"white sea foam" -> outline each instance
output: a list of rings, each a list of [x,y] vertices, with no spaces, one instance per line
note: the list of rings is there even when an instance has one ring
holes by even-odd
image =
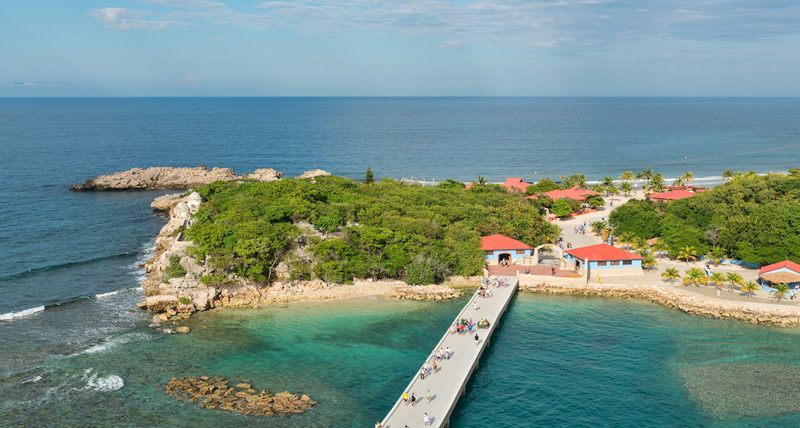
[[[93,354],[107,351],[119,345],[148,338],[149,336],[143,333],[137,333],[133,334],[127,334],[120,336],[108,338],[102,342],[87,349],[78,354]]]
[[[100,299],[101,298],[109,297],[118,294],[121,290],[116,290],[114,291],[105,293],[101,293],[96,295],[96,298]]]
[[[43,378],[42,377],[41,375],[38,375],[32,378],[22,382],[23,384],[34,383],[39,381]]]
[[[16,312],[12,312],[0,314],[0,320],[6,321],[25,317],[29,316],[35,313],[40,312],[45,310],[45,306],[40,306],[32,308]]]
[[[105,392],[118,390],[124,387],[124,380],[118,375],[112,375],[101,377],[96,373],[92,373],[93,369],[89,368],[84,373],[83,380],[87,381],[84,389],[88,389],[92,390]]]

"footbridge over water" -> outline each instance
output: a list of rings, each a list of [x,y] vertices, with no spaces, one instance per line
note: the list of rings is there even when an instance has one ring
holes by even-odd
[[[454,320],[472,319],[475,325],[480,318],[486,318],[490,324],[488,329],[473,329],[473,334],[451,334],[449,328],[433,349],[432,353],[441,348],[450,348],[452,355],[450,359],[438,362],[439,370],[421,379],[417,370],[407,388],[398,394],[399,398],[382,422],[383,428],[423,427],[423,419],[426,412],[430,419],[430,427],[448,427],[450,416],[459,399],[463,394],[473,371],[477,368],[480,357],[489,344],[489,340],[518,287],[517,276],[500,276],[499,279],[504,280],[507,285],[503,287],[490,287],[494,296],[487,298],[480,297],[476,291]],[[415,393],[417,398],[416,406],[403,403],[402,392]],[[431,391],[432,399],[428,404],[426,397],[427,391]],[[477,331],[480,340],[477,345],[474,337]],[[477,302],[478,309],[473,308],[473,302]]]

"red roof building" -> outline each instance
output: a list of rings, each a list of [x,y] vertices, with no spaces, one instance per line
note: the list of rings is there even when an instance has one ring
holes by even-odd
[[[515,191],[523,193],[527,190],[527,187],[533,185],[530,183],[526,183],[520,178],[507,178],[505,182],[501,185],[504,187],[510,192],[514,192]]]
[[[672,190],[664,192],[651,194],[649,197],[650,199],[662,201],[666,202],[683,199],[694,196],[698,193],[690,190],[682,189]]]
[[[644,258],[638,255],[612,246],[607,244],[598,244],[585,247],[570,249],[565,252],[573,257],[583,260],[587,258],[589,262],[598,261],[621,260],[641,260]]]
[[[764,266],[758,271],[759,275],[779,270],[786,270],[795,272],[800,274],[800,264],[787,260],[783,261]]]
[[[569,189],[557,190],[552,190],[544,193],[554,201],[559,199],[566,198],[578,201],[586,200],[586,196],[598,195],[598,192],[583,188],[580,186],[576,185]]]
[[[481,238],[481,249],[484,251],[511,250],[529,250],[534,248],[522,242],[500,234],[494,234],[487,236]]]

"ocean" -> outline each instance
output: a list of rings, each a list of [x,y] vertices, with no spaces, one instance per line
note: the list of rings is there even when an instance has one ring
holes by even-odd
[[[138,167],[207,165],[233,168],[241,174],[269,166],[292,176],[315,167],[360,180],[369,165],[378,177],[469,181],[481,176],[497,183],[512,175],[531,181],[583,172],[592,181],[627,170],[655,169],[670,178],[692,170],[699,184],[715,185],[722,170],[784,171],[800,164],[800,99],[792,98],[135,98],[127,99],[0,99],[0,185],[4,196],[0,214],[0,425],[58,426],[181,425],[187,419],[200,426],[226,424],[293,426],[365,426],[381,418],[458,308],[459,302],[431,304],[372,299],[368,305],[345,302],[204,313],[192,318],[193,334],[167,337],[147,328],[150,316],[136,310],[143,272],[138,266],[151,256],[154,238],[166,219],[148,206],[163,191],[72,193],[67,188],[91,176]],[[696,318],[650,305],[625,301],[519,295],[454,416],[453,426],[520,425],[798,425],[800,414],[778,397],[792,397],[798,373],[796,336],[790,331]],[[172,400],[158,386],[173,377],[207,374],[250,379],[259,388],[307,393],[322,404],[298,418],[257,419],[201,409]]]

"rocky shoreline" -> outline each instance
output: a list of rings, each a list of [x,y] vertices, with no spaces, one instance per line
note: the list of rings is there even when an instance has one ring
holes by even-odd
[[[761,325],[783,327],[797,327],[800,323],[800,309],[778,307],[766,309],[742,304],[726,303],[704,297],[689,295],[663,287],[650,285],[597,285],[583,286],[551,285],[543,283],[521,285],[520,289],[527,292],[549,294],[591,296],[624,298],[629,299],[633,298],[655,303],[693,315],[718,319],[731,319]]]
[[[70,191],[107,191],[164,189],[181,190],[196,188],[218,181],[250,180],[261,181],[276,181],[282,179],[283,173],[271,168],[256,169],[252,174],[238,175],[233,169],[215,167],[210,170],[203,165],[194,168],[184,167],[153,167],[145,169],[135,168],[120,172],[89,178],[84,183],[71,186]],[[308,171],[294,178],[302,179],[330,175],[329,172],[319,169]]]
[[[169,194],[155,199],[151,205],[155,210],[169,211],[169,220],[156,237],[154,257],[142,266],[148,274],[142,286],[146,299],[138,306],[156,313],[153,326],[161,328],[163,323],[176,323],[188,318],[193,312],[217,308],[254,307],[263,304],[330,300],[377,295],[398,299],[442,301],[458,297],[464,293],[458,287],[477,285],[479,281],[475,278],[454,277],[449,283],[458,285],[454,288],[447,285],[408,286],[405,282],[396,280],[357,280],[352,284],[327,283],[319,279],[305,280],[294,280],[280,279],[268,284],[258,283],[231,275],[222,283],[204,280],[212,276],[213,272],[210,267],[197,262],[186,250],[193,243],[183,240],[181,231],[187,219],[188,204],[195,195]],[[167,278],[167,267],[176,262],[186,273],[183,277]],[[165,333],[187,332],[185,327],[170,328],[164,327]]]

